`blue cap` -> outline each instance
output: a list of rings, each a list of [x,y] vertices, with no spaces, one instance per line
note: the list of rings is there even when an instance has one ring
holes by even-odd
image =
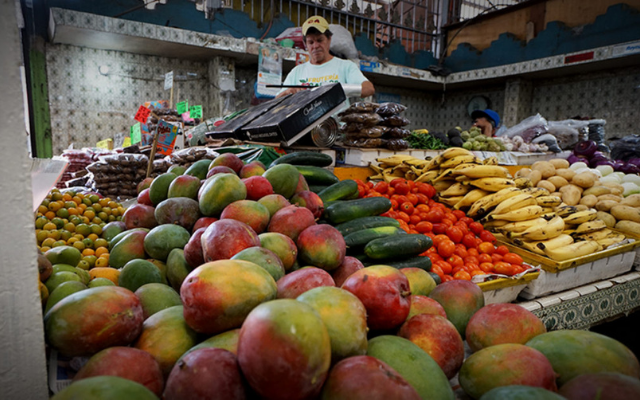
[[[496,127],[500,126],[500,118],[497,112],[494,111],[490,109],[486,109],[484,110],[477,110],[473,111],[471,115],[472,119],[475,119],[479,117],[484,117],[494,122]]]

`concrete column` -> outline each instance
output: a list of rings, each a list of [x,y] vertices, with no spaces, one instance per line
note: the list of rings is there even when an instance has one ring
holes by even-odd
[[[530,81],[523,79],[517,79],[513,80],[507,81],[505,89],[504,114],[502,116],[502,124],[507,127],[512,127],[524,119],[531,115],[532,105],[533,86]]]
[[[209,91],[209,109],[204,111],[204,118],[221,117],[236,110],[234,102],[235,82],[235,63],[233,59],[224,57],[216,57],[208,63],[208,76],[210,84]]]
[[[30,169],[23,103],[23,95],[20,68],[23,64],[17,19],[19,2],[12,0],[0,0],[0,67],[0,85],[2,92],[0,99],[1,142],[0,149],[0,192],[2,196],[2,208],[0,212],[0,317],[0,397],[8,399],[47,399],[48,395],[42,311],[38,286],[38,275]]]

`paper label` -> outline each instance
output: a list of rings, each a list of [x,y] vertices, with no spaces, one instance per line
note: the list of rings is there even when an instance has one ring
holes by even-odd
[[[164,90],[168,90],[172,88],[173,86],[173,75],[174,77],[173,71],[170,72],[165,74],[164,85]]]
[[[125,137],[123,141],[123,145],[122,146],[123,148],[128,147],[132,145],[130,137]]]
[[[186,101],[178,102],[176,105],[176,110],[179,115],[181,115],[188,111],[189,106],[188,105],[188,100],[184,100]]]
[[[140,122],[141,123],[146,123],[147,119],[149,116],[151,112],[149,109],[143,106],[140,106],[134,118],[136,120]]]
[[[282,58],[280,49],[274,49],[266,46],[260,47],[258,66],[258,72],[256,92],[256,97],[275,97],[281,89],[279,88],[266,88],[266,84],[273,85],[280,85],[282,80]]]
[[[190,113],[190,117],[195,119],[196,118],[202,118],[202,107],[201,105],[197,105],[195,106],[191,106],[189,109]]]
[[[157,128],[156,135],[158,135],[158,139],[156,151],[159,154],[165,155],[169,155],[172,153],[179,130],[178,126],[171,124],[163,120],[159,120]]]
[[[141,124],[139,123],[134,124],[136,125],[131,126],[130,131],[130,140],[131,144],[135,144],[141,142],[142,140]]]
[[[113,149],[113,140],[111,139],[106,139],[99,142],[97,142],[96,147],[110,150]]]

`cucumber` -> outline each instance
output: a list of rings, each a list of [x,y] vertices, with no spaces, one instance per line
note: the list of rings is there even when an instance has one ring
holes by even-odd
[[[345,236],[351,233],[364,229],[385,226],[389,226],[400,227],[400,224],[398,220],[388,217],[374,216],[369,217],[365,217],[357,218],[341,224],[335,226],[342,235]]]
[[[355,193],[357,196],[358,192],[358,186],[355,181],[350,179],[346,179],[330,186],[318,193],[323,202],[345,199],[351,196]]]
[[[378,260],[378,264],[388,265],[398,269],[409,268],[418,268],[427,271],[427,272],[431,270],[432,263],[429,257],[425,256],[417,256],[399,260],[394,259],[392,260]]]
[[[289,153],[276,159],[271,163],[270,167],[283,163],[286,163],[294,165],[308,165],[322,167],[331,166],[333,163],[333,159],[330,155],[322,153],[309,151],[296,151],[298,152]]]
[[[429,271],[428,271],[429,273],[436,283],[438,285],[442,283],[442,281],[439,275],[433,272]]]
[[[298,170],[302,174],[309,185],[332,185],[339,182],[339,178],[333,174],[333,172],[321,167],[306,165],[294,165]]]
[[[338,201],[326,207],[324,217],[334,225],[353,220],[357,218],[372,216],[376,216],[385,212],[391,208],[391,204],[390,200],[384,197],[372,197],[353,200]]]
[[[329,187],[331,186],[329,185],[309,185],[309,190],[317,194],[318,194]]]
[[[375,239],[386,237],[390,235],[401,234],[407,234],[404,230],[394,226],[383,226],[381,227],[369,228],[354,232],[344,237],[345,242],[347,247],[351,247],[364,246],[371,241]]]
[[[366,255],[370,258],[378,260],[383,259],[404,258],[418,255],[429,249],[432,245],[432,241],[428,236],[421,234],[409,234],[405,235],[395,235],[373,240],[366,245],[364,251]]]

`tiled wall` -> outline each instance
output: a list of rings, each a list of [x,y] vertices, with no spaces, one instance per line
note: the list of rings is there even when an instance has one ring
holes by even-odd
[[[136,122],[133,118],[139,106],[149,100],[169,99],[170,91],[164,91],[164,73],[174,70],[174,103],[179,99],[188,99],[190,104],[195,105],[202,104],[205,117],[208,111],[207,94],[209,90],[209,83],[207,79],[207,63],[113,51],[92,49],[68,45],[50,44],[46,50],[48,83],[52,130],[53,154],[58,155],[72,144],[76,148],[95,146],[96,142],[108,138],[112,138],[121,133],[128,134],[130,126]],[[99,72],[99,66],[105,66],[110,69],[106,76]]]

